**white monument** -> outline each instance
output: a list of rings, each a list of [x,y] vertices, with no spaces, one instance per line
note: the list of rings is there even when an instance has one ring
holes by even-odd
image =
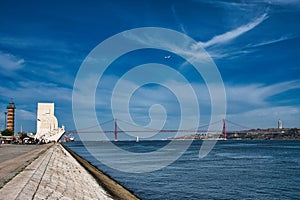
[[[35,136],[35,138],[40,140],[44,139],[46,142],[55,141],[57,142],[64,133],[65,132],[64,127],[60,128],[58,126],[58,121],[54,114],[54,103],[38,103],[37,118],[37,132]]]

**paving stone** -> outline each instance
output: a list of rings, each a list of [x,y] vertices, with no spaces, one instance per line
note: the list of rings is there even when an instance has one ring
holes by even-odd
[[[65,199],[63,200],[72,199],[112,199],[106,192],[86,170],[65,150],[58,143],[49,148],[45,153],[41,155],[29,165],[19,174],[15,177],[2,188],[0,190],[0,196],[3,200],[7,199],[8,200],[18,199],[22,200],[31,199],[37,200],[42,199]]]

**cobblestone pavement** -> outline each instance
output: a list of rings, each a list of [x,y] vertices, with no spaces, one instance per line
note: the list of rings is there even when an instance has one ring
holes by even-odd
[[[0,199],[6,200],[18,199],[22,200],[31,199],[91,199],[112,199],[107,193],[85,169],[59,144],[55,144],[37,159],[35,160],[20,173],[0,189]]]

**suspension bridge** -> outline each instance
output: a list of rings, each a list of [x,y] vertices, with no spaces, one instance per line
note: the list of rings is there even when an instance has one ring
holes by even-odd
[[[226,140],[227,137],[226,133],[229,132],[237,132],[235,131],[229,130],[231,131],[226,130],[226,124],[229,123],[232,125],[236,126],[245,130],[251,129],[247,127],[231,121],[225,119],[214,122],[200,126],[196,128],[186,129],[164,129],[160,130],[148,128],[143,127],[143,130],[138,130],[137,128],[141,128],[140,127],[127,121],[119,119],[111,119],[103,123],[75,130],[66,131],[66,134],[102,134],[100,133],[107,134],[114,134],[114,140],[117,141],[118,139],[118,134],[131,133],[137,133],[141,134],[150,133],[180,133],[187,134],[187,135],[192,133],[195,134],[212,134],[219,135],[222,139]],[[119,130],[119,128],[118,123],[123,123],[136,128],[131,130]],[[94,130],[96,129],[100,126],[106,125],[110,123],[114,124],[113,125],[113,130]],[[220,130],[211,130],[207,128],[213,125],[219,125],[217,124],[222,123],[222,129]]]

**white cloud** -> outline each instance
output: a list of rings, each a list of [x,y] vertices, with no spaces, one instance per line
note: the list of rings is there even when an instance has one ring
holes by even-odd
[[[262,127],[260,128],[272,127],[277,121],[280,118],[287,122],[286,126],[292,127],[297,125],[296,117],[298,120],[300,112],[298,108],[291,106],[274,106],[279,102],[274,102],[274,99],[270,100],[273,96],[294,89],[300,89],[300,81],[289,81],[270,85],[258,84],[242,85],[226,85],[227,97],[227,104],[230,110],[229,114],[227,116],[228,119],[251,128]],[[158,103],[165,106],[166,111],[168,115],[168,120],[173,119],[179,119],[180,115],[178,105],[174,96],[166,94],[164,89],[154,87],[152,88],[141,88],[139,92],[135,94],[134,100],[130,106],[130,113],[136,121],[138,123],[145,125],[149,122],[148,109],[153,105]],[[206,119],[210,109],[210,97],[204,84],[192,83],[193,87],[197,89],[197,95],[199,102],[199,106],[202,113],[201,119]],[[110,103],[111,93],[100,93],[96,97],[103,100],[101,107],[110,107]],[[176,91],[181,91],[180,95],[185,97],[188,102],[191,95],[188,95],[181,84],[175,82],[171,85],[177,88]],[[117,104],[127,104],[126,98],[117,98]],[[121,116],[126,116],[125,119],[127,119],[127,115],[122,110],[118,110]],[[192,109],[189,114],[191,118],[195,117]],[[119,97],[126,96],[126,93],[122,94],[118,94]],[[125,84],[131,85],[135,84],[129,81]],[[157,113],[153,113],[156,118],[156,114],[161,114],[160,111]],[[202,120],[201,123],[203,123],[207,120]],[[107,112],[111,112],[111,110],[106,110]],[[234,127],[232,128],[236,129],[239,127]]]
[[[179,18],[175,9],[175,6],[173,5],[172,4],[171,8],[173,15],[175,19],[175,21],[179,23],[179,27],[182,32],[186,34],[187,34],[187,33],[184,26],[179,19]]]
[[[252,109],[252,110],[241,113],[233,114],[229,114],[227,115],[227,119],[236,123],[244,126],[250,128],[276,128],[278,119],[281,119],[283,122],[283,127],[290,127],[288,128],[300,127],[300,123],[299,119],[300,113],[300,109],[296,107],[290,106],[275,106],[271,107],[263,108]],[[233,125],[229,123],[227,123],[227,129],[230,130],[237,130],[244,129],[244,128]]]
[[[227,32],[220,35],[215,36],[210,40],[206,42],[200,42],[195,45],[194,48],[198,48],[201,47],[205,48],[226,43],[231,41],[243,34],[251,30],[260,24],[269,17],[267,16],[266,12],[259,17],[249,23],[245,25],[243,25],[233,30]]]
[[[12,48],[25,49],[39,49],[39,51],[50,51],[57,52],[65,54],[71,54],[75,52],[74,48],[75,49],[78,49],[83,48],[76,44],[69,44],[64,41],[52,40],[47,39],[43,38],[39,38],[21,37],[9,37],[0,35],[0,42],[1,44]]]
[[[259,42],[261,43],[254,44],[250,44],[246,46],[251,48],[254,47],[259,47],[272,44],[280,42],[291,39],[296,38],[293,36],[283,36],[277,39],[275,39]]]
[[[19,119],[26,120],[35,121],[36,117],[36,113],[33,113],[33,112],[22,109],[16,109],[16,115],[18,118]]]
[[[266,0],[264,1],[270,4],[286,5],[300,6],[300,1],[298,0]]]
[[[196,109],[200,108],[201,116],[201,120],[208,117],[204,116],[211,113],[211,103],[210,95],[205,85],[198,83],[190,83],[194,90],[198,103],[196,103],[197,108],[193,107],[194,103],[193,95],[189,91],[184,83],[174,80],[166,80],[166,85],[170,85],[176,94],[172,94],[170,90],[162,87],[140,87],[132,96],[128,98],[129,92],[126,90],[122,90],[114,94],[114,112],[116,112],[118,116],[114,116],[120,119],[131,121],[127,114],[128,107],[130,115],[137,124],[146,125],[150,122],[149,110],[151,106],[159,104],[163,106],[168,116],[168,126],[178,126],[182,112],[186,113],[184,119],[188,121],[192,124],[189,128],[193,128],[197,126],[193,122],[197,117],[198,113]],[[113,76],[108,76],[104,78],[107,82],[99,83],[103,84],[103,88],[97,91],[96,102],[97,111],[102,121],[106,121],[112,119],[112,109],[111,105],[112,93],[112,89],[107,90],[105,86],[109,83],[113,87],[118,78]],[[151,112],[154,122],[163,121],[164,117],[162,114],[162,109],[155,109]],[[126,80],[121,84],[125,88],[136,88],[137,86],[134,80]],[[82,114],[80,116],[86,115],[84,118],[88,118],[89,113],[84,113],[84,107],[86,107],[87,101],[80,100],[82,106],[76,107],[82,107],[80,110]],[[179,96],[184,109],[182,111],[179,103]],[[85,87],[89,87],[86,84]],[[166,92],[167,89],[170,92]],[[215,109],[219,109],[216,106]]]
[[[72,89],[68,88],[62,87],[53,83],[40,82],[30,81],[22,81],[17,83],[19,86],[8,87],[0,85],[0,89],[1,99],[7,99],[7,104],[10,98],[12,98],[16,105],[16,122],[15,127],[18,131],[21,125],[23,126],[23,130],[28,131],[35,131],[36,115],[36,108],[38,102],[54,102],[56,106],[56,115],[60,122],[66,125],[70,130],[73,125],[72,118],[71,104],[72,98]],[[6,108],[5,104],[2,108]],[[1,129],[1,122],[0,127]]]
[[[24,59],[20,59],[11,54],[8,54],[0,52],[0,68],[2,68],[2,70],[11,71],[17,70],[23,68],[25,63]]]
[[[207,50],[212,58],[217,59],[224,58],[233,59],[237,57],[255,52],[257,49],[257,47],[274,44],[299,37],[300,36],[294,35],[286,35],[288,36],[283,36],[276,39],[264,40],[260,42],[256,43],[251,43],[242,47],[238,46],[238,47],[231,46],[227,46],[226,49],[222,47],[223,48],[220,48],[216,46],[208,48]]]
[[[127,109],[129,109],[129,115],[138,123],[145,125],[149,122],[150,118],[149,114],[152,113],[152,119],[155,126],[164,119],[162,113],[163,109],[157,109],[158,107],[153,107],[150,113],[151,106],[158,104],[162,105],[167,113],[169,119],[180,120],[180,108],[176,96],[172,95],[170,91],[166,93],[166,88],[160,87],[138,87],[134,80],[123,80],[122,87],[129,89],[127,89],[116,91],[112,94],[115,84],[119,77],[113,76],[104,76],[100,83],[101,87],[97,91],[95,101],[97,111],[102,122],[112,119],[112,112],[117,113],[118,116],[113,116],[119,119],[123,119],[130,121],[127,114]],[[183,102],[185,102],[185,111],[191,119],[188,121],[192,122],[195,117],[196,109],[190,105],[195,105],[191,95],[187,90],[183,82],[174,81],[164,84],[171,85],[174,91],[177,91]],[[82,114],[79,115],[84,118],[83,120],[89,121],[88,118],[92,117],[91,113],[85,113],[86,109],[89,104],[90,100],[88,100],[87,95],[81,94],[76,99],[77,105],[75,109]],[[199,89],[199,93],[195,92],[201,100],[201,106],[207,106],[206,99],[209,99],[207,91],[205,96],[202,85],[197,85],[195,89]],[[89,90],[92,83],[87,82],[83,85],[82,92]],[[130,88],[139,88],[130,98],[129,95]],[[112,99],[114,99],[114,111],[112,111]]]
[[[23,103],[25,103],[37,101],[52,101],[61,100],[70,102],[71,100],[71,94],[72,90],[68,88],[61,87],[53,83],[38,82],[32,81],[20,81],[18,87],[13,89],[4,86],[0,86],[0,93],[8,98],[14,98],[16,102],[17,101],[21,99]]]
[[[160,35],[158,36],[154,35],[150,35],[145,32],[140,33],[135,35],[127,33],[124,36],[129,39],[139,43],[157,47],[158,49],[160,46],[164,49],[168,49],[174,53],[184,55],[192,60],[206,60],[210,56],[214,58],[219,58],[228,57],[251,52],[250,50],[246,50],[224,49],[219,48],[218,46],[226,44],[253,29],[265,21],[268,17],[267,13],[264,13],[250,22],[246,24],[240,26],[234,29],[219,35],[215,36],[207,42],[201,42],[203,41],[190,43],[188,40],[184,41],[177,41],[175,40],[171,42],[170,38],[163,38],[166,36]],[[186,31],[183,27],[185,26],[179,22],[180,25],[183,32],[186,33]],[[176,12],[172,6],[173,15],[174,13],[175,18],[177,17]],[[202,48],[206,48],[207,52],[203,51]],[[187,61],[181,65],[183,66],[187,64]],[[209,54],[208,56],[207,51]]]
[[[289,90],[296,89],[300,88],[300,81],[287,81],[289,82],[284,82],[266,86],[261,84],[251,84],[243,86],[241,85],[226,85],[226,89],[228,101],[228,106],[231,112],[241,112],[248,111],[249,109],[265,107],[272,107],[274,102],[269,102],[268,99],[275,95],[282,93]]]
[[[254,9],[259,9],[260,7],[273,5],[288,6],[292,6],[298,8],[299,8],[300,4],[300,1],[298,0],[259,0],[243,1],[239,1],[233,2],[221,0],[212,0],[208,2],[216,6],[229,7],[237,8],[243,11],[249,11],[249,9],[253,10]],[[207,2],[207,0],[204,1]]]

